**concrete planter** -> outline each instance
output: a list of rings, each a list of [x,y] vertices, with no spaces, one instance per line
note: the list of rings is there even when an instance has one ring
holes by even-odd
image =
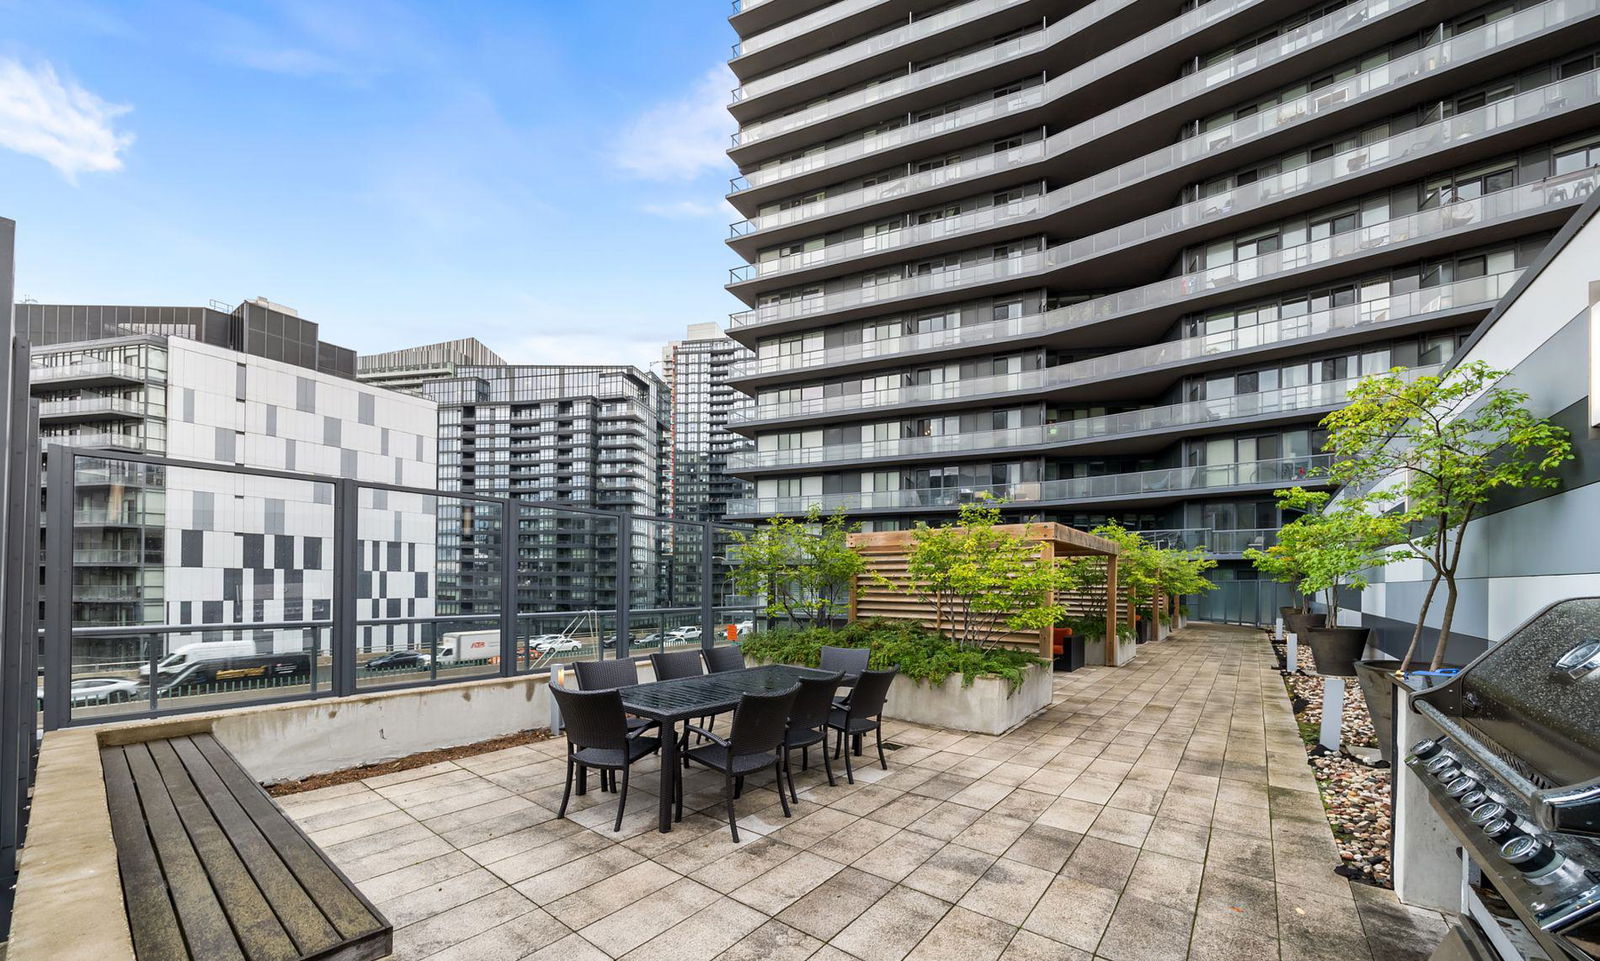
[[[1119,638],[1113,662],[1107,663],[1105,645],[1103,637],[1085,638],[1086,665],[1120,667],[1132,661],[1137,654],[1139,645],[1134,637]]]
[[[1359,659],[1366,647],[1370,631],[1366,628],[1335,627],[1331,628],[1312,628],[1306,635],[1310,645],[1316,672],[1322,675],[1329,676],[1351,677],[1356,674],[1355,662]]]
[[[924,725],[977,733],[999,735],[1011,730],[1047,707],[1052,697],[1052,670],[1048,664],[1035,664],[1026,668],[1023,685],[1013,693],[1008,680],[995,677],[977,677],[970,687],[964,687],[962,675],[956,673],[938,684],[920,683],[903,675],[897,676],[892,683],[885,706],[884,717]],[[750,658],[751,665],[771,663]]]

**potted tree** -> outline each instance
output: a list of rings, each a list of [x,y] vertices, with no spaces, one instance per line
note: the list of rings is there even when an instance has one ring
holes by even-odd
[[[1330,494],[1299,487],[1276,492],[1280,508],[1304,512],[1279,530],[1278,543],[1269,548],[1267,553],[1293,558],[1292,563],[1304,574],[1298,588],[1307,595],[1323,594],[1328,616],[1325,625],[1312,627],[1305,633],[1318,674],[1350,677],[1366,645],[1369,629],[1338,626],[1340,595],[1343,590],[1363,590],[1367,585],[1367,572],[1401,557],[1386,550],[1398,537],[1396,520],[1386,516],[1368,513],[1363,504],[1344,500],[1330,505]]]
[[[1307,576],[1307,571],[1300,561],[1298,553],[1279,548],[1282,543],[1282,532],[1280,529],[1279,544],[1264,550],[1250,548],[1244,552],[1244,557],[1262,574],[1274,581],[1289,585],[1298,593],[1304,593],[1300,586]],[[1286,631],[1304,637],[1312,628],[1323,626],[1325,615],[1310,611],[1311,598],[1307,597],[1300,605],[1289,607],[1280,607],[1279,611]],[[1293,670],[1296,666],[1286,665],[1287,669]]]
[[[1445,663],[1458,595],[1457,580],[1465,531],[1496,493],[1557,487],[1563,465],[1574,457],[1568,432],[1526,409],[1527,393],[1498,385],[1506,373],[1476,361],[1435,376],[1411,377],[1401,369],[1363,381],[1350,391],[1348,406],[1324,419],[1329,434],[1326,449],[1335,456],[1328,472],[1334,481],[1368,493],[1357,499],[1370,512],[1387,512],[1397,520],[1403,554],[1423,561],[1432,575],[1403,657],[1362,662],[1357,668],[1385,761],[1394,758],[1393,715],[1397,686],[1409,673],[1422,641],[1425,621],[1442,584],[1445,602],[1429,667],[1437,672]]]
[[[849,546],[848,537],[858,526],[849,524],[842,512],[825,516],[814,506],[802,521],[778,516],[754,531],[733,533],[731,581],[738,593],[765,599],[766,618],[799,627],[822,627],[848,615],[857,576],[866,568],[864,558]]]

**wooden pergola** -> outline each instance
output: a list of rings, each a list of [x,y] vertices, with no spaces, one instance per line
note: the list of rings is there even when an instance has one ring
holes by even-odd
[[[888,588],[878,581],[877,574],[900,588],[906,584],[907,555],[914,543],[915,531],[906,530],[851,534],[848,544],[865,558],[868,569],[858,576],[850,617],[910,620],[945,632],[961,626],[950,622],[948,615],[941,616],[926,602],[908,593]],[[1059,523],[1033,523],[1002,525],[998,529],[1038,543],[1040,560],[1053,563],[1056,558],[1092,556],[1106,558],[1105,613],[1106,664],[1115,664],[1119,600],[1117,543]],[[1000,642],[1019,647],[1037,647],[1042,657],[1049,659],[1053,652],[1052,632],[1048,628],[1035,632],[1008,632]]]

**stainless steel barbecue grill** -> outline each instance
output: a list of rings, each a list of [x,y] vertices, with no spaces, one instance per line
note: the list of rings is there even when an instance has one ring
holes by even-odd
[[[1413,697],[1412,708],[1438,725],[1443,735],[1413,745],[1405,762],[1427,789],[1431,803],[1461,845],[1464,861],[1462,914],[1434,958],[1537,959],[1600,959],[1600,597],[1559,601],[1539,612],[1444,685]]]

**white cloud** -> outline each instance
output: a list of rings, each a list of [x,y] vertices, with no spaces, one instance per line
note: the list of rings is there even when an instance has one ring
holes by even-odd
[[[735,80],[725,65],[719,65],[701,77],[687,95],[651,106],[629,123],[616,144],[616,164],[640,179],[664,181],[688,181],[706,173],[726,170],[731,166],[725,154],[736,125],[726,109]]]
[[[44,63],[31,70],[14,59],[0,58],[0,147],[46,160],[74,184],[79,173],[118,171],[124,166],[121,155],[133,141],[133,135],[114,129],[115,120],[132,108],[109,103],[73,82],[60,80],[51,64]]]

